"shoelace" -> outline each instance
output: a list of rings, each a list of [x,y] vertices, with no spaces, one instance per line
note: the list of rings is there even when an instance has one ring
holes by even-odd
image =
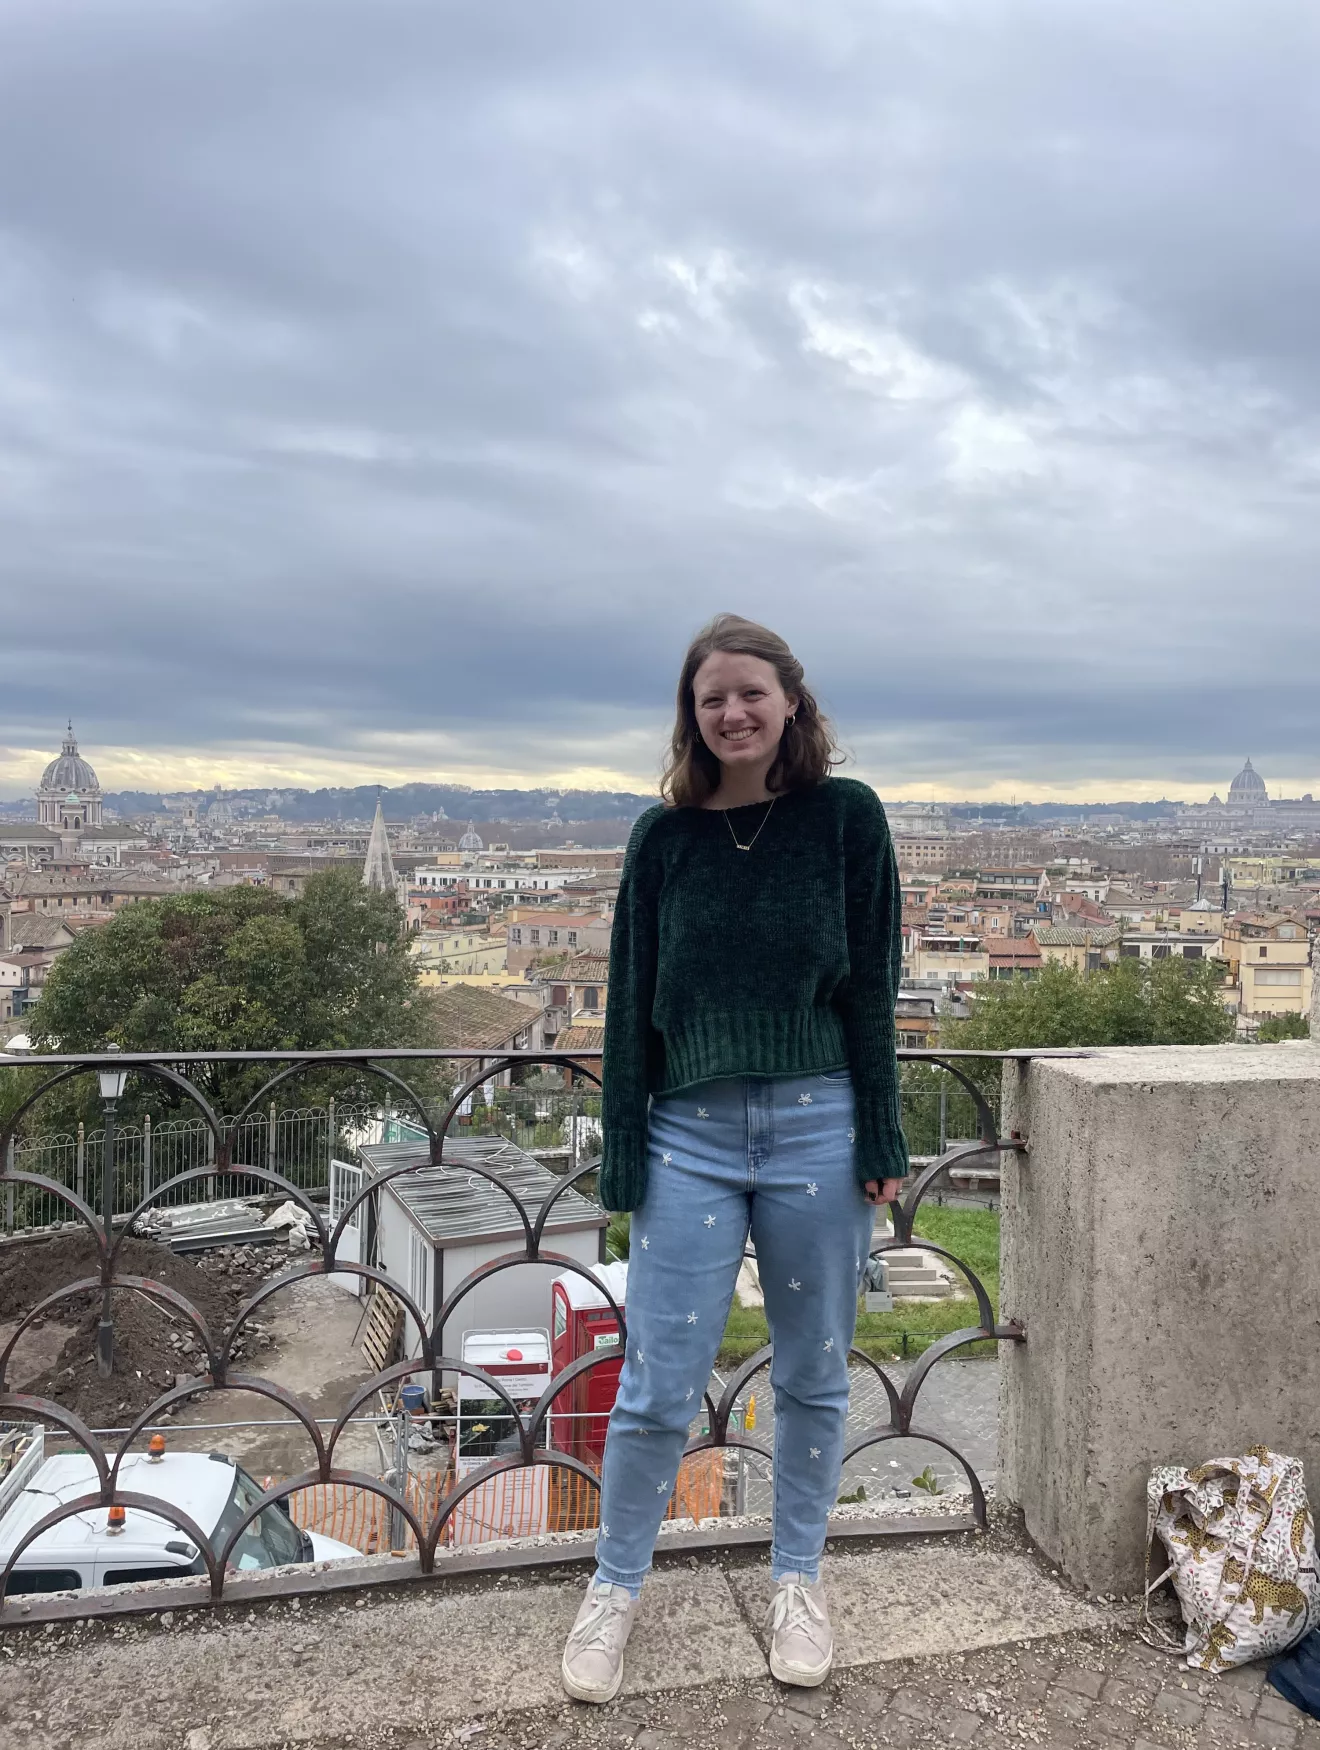
[[[593,1599],[589,1614],[573,1629],[570,1638],[575,1651],[585,1651],[596,1645],[611,1651],[611,1632],[622,1622],[627,1610],[627,1600],[622,1601],[611,1595],[602,1595]]]
[[[777,1634],[781,1628],[787,1626],[789,1630],[810,1631],[814,1622],[824,1624],[825,1615],[803,1584],[792,1582],[780,1583],[767,1615],[767,1626],[772,1634]]]

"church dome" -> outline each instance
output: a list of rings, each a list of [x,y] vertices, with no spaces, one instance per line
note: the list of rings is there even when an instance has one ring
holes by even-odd
[[[57,792],[66,799],[71,791],[83,796],[88,792],[99,793],[100,787],[95,771],[79,754],[76,740],[70,724],[59,756],[46,767],[39,787],[45,792]]]
[[[1232,781],[1229,792],[1229,801],[1264,801],[1267,797],[1267,788],[1261,777],[1254,769],[1248,757],[1242,770]]]

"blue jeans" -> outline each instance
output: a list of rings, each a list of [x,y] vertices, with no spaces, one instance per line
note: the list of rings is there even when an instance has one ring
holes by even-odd
[[[849,1074],[843,1071],[804,1076],[720,1079],[653,1100],[650,1110],[647,1193],[632,1217],[626,1316],[629,1339],[604,1455],[597,1576],[638,1594],[673,1487],[692,1418],[700,1412],[750,1230],[774,1352],[770,1374],[775,1404],[772,1571],[818,1577],[828,1514],[838,1494],[848,1401],[848,1359],[875,1214],[853,1173],[853,1097]]]

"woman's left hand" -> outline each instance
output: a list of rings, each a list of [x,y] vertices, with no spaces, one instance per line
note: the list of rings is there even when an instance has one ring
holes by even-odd
[[[884,1204],[897,1201],[902,1180],[891,1178],[881,1182],[875,1180],[865,1181],[864,1190],[867,1201],[873,1204]]]

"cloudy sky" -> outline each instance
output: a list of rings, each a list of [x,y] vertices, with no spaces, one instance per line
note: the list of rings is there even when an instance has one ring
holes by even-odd
[[[1320,790],[1320,12],[1301,0],[507,0],[0,0],[0,795],[30,789],[70,713],[107,787],[445,778],[648,785],[686,637],[725,607],[768,620],[796,646],[861,770],[888,795],[1207,795],[1251,755],[1274,791]]]

